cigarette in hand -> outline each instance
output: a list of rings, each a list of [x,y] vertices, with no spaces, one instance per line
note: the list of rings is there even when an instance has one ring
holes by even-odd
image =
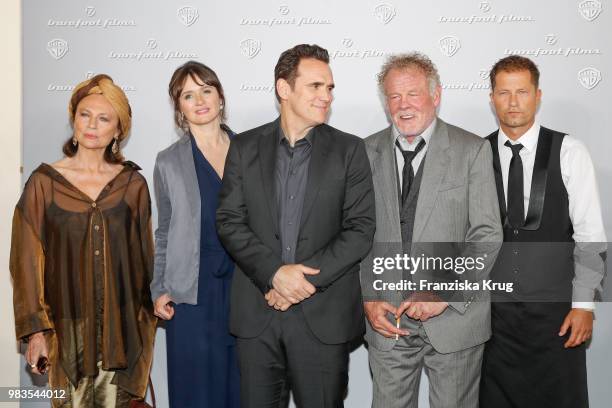
[[[398,317],[396,319],[396,328],[400,329],[400,319],[402,318]],[[395,340],[399,340],[399,334],[396,333],[395,338]]]

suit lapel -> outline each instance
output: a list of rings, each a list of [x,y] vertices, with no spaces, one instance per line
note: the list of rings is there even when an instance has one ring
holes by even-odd
[[[191,143],[190,135],[184,135],[180,141],[178,150],[181,166],[182,180],[186,188],[187,193],[189,197],[189,205],[191,210],[192,218],[197,220],[201,216],[200,211],[201,201],[203,199],[199,193],[199,186],[195,169],[195,165]],[[200,204],[198,207],[196,203]]]
[[[401,237],[401,231],[399,228],[400,223],[398,193],[398,181],[396,165],[396,161],[394,155],[394,148],[392,142],[392,129],[390,126],[381,136],[377,141],[376,150],[377,155],[373,161],[373,177],[374,185],[380,187],[375,190],[382,197],[377,202],[383,202],[386,214],[391,226],[397,226],[397,236]]]
[[[275,233],[278,233],[278,211],[275,175],[277,149],[279,144],[280,119],[278,119],[266,130],[270,131],[262,136],[259,141],[258,152],[259,150],[262,187],[267,201],[270,214]]]
[[[419,241],[422,233],[432,211],[436,200],[440,185],[447,171],[450,158],[447,151],[450,143],[446,124],[438,117],[436,125],[428,146],[424,163],[422,164],[423,170],[416,210],[413,233],[413,242]]]
[[[535,230],[539,229],[543,214],[544,203],[547,183],[548,167],[550,157],[552,149],[552,132],[542,126],[540,129],[532,178],[530,193],[529,205],[525,223],[522,229],[527,230]]]
[[[493,167],[498,199],[498,201],[500,212],[500,218],[505,226],[507,222],[506,215],[506,204],[505,193],[503,183],[499,153],[498,144],[498,131],[497,130],[486,138],[490,141],[493,157]]]
[[[313,129],[312,145],[313,143],[309,166],[307,182],[300,225],[301,230],[311,211],[326,173],[327,167],[326,159],[328,154],[328,147],[333,136],[327,133],[322,126],[318,126]]]

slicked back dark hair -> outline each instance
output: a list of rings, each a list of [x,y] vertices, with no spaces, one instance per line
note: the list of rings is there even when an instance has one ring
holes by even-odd
[[[276,84],[279,79],[283,79],[287,81],[293,90],[298,72],[298,65],[302,59],[312,58],[323,62],[329,65],[329,54],[327,50],[315,44],[299,44],[285,51],[281,54],[275,67],[274,74],[275,92],[277,100],[280,102],[280,97],[276,89]]]

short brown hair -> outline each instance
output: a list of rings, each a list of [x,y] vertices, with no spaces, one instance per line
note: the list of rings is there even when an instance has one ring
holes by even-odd
[[[274,74],[275,92],[277,100],[280,102],[280,97],[276,89],[276,84],[279,79],[285,79],[293,89],[297,75],[298,65],[302,59],[311,58],[321,61],[329,65],[329,54],[327,50],[315,44],[299,44],[285,51],[281,54],[275,67]]]
[[[215,88],[223,105],[221,112],[221,120],[225,121],[225,98],[223,88],[217,74],[209,67],[199,62],[191,60],[185,63],[177,68],[172,75],[169,85],[168,91],[173,103],[174,111],[174,121],[177,127],[185,130],[185,124],[180,111],[180,97],[186,80],[188,76],[194,81],[200,85],[206,84]]]
[[[115,164],[124,162],[124,157],[119,149],[115,154],[112,150],[115,143],[120,144],[128,135],[131,129],[131,109],[127,97],[122,89],[114,83],[111,77],[105,74],[99,74],[78,84],[73,91],[68,108],[69,118],[71,126],[73,126],[77,108],[80,102],[86,97],[93,94],[101,94],[107,99],[116,111],[118,118],[118,127],[119,133],[116,143],[114,139],[105,149],[104,154],[104,161]],[[63,153],[68,157],[72,157],[78,152],[78,144],[73,143],[74,134],[64,144],[62,148]]]
[[[436,67],[429,57],[424,54],[417,52],[410,52],[412,53],[407,53],[391,55],[387,58],[381,69],[377,77],[379,89],[383,95],[385,94],[384,89],[384,82],[387,76],[392,69],[402,70],[409,69],[415,69],[423,73],[427,78],[430,91],[432,95],[437,87],[440,86],[440,78]]]
[[[538,90],[540,73],[535,63],[528,58],[516,55],[511,55],[501,59],[494,64],[489,74],[491,85],[491,90],[495,89],[496,81],[496,75],[502,71],[506,72],[529,71],[531,75],[531,81]]]

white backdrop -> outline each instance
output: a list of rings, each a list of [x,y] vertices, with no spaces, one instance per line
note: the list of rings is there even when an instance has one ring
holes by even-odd
[[[543,99],[539,117],[543,125],[569,133],[583,140],[591,150],[597,171],[608,237],[612,235],[612,217],[606,204],[612,197],[612,163],[607,157],[612,151],[612,140],[608,135],[611,118],[607,97],[612,93],[609,78],[612,71],[609,42],[612,12],[608,1],[442,0],[423,2],[392,0],[231,1],[215,2],[166,0],[162,2],[104,0],[28,0],[23,2],[23,56],[24,104],[23,145],[24,180],[40,162],[53,162],[61,157],[61,144],[70,134],[66,109],[73,85],[96,73],[108,73],[125,89],[133,109],[133,132],[124,149],[128,158],[139,164],[152,187],[152,172],[156,153],[176,140],[167,88],[173,69],[190,58],[207,64],[218,73],[226,92],[229,126],[239,132],[272,120],[277,114],[273,89],[273,69],[280,52],[298,43],[316,43],[329,49],[336,85],[330,125],[364,137],[388,125],[374,79],[386,54],[416,50],[427,53],[438,66],[444,89],[439,115],[447,121],[484,136],[497,127],[488,99],[488,70],[496,60],[513,52],[533,58],[540,68]],[[608,406],[611,395],[607,371],[612,365],[612,354],[604,347],[612,341],[612,304],[598,304],[595,334],[588,355],[591,408]],[[371,386],[365,350],[361,348],[352,354],[347,407],[366,407],[370,404]],[[165,373],[165,331],[158,330],[153,378],[161,408],[167,405]],[[427,407],[427,392],[421,394],[422,407]],[[31,378],[23,371],[22,384],[28,384]]]

